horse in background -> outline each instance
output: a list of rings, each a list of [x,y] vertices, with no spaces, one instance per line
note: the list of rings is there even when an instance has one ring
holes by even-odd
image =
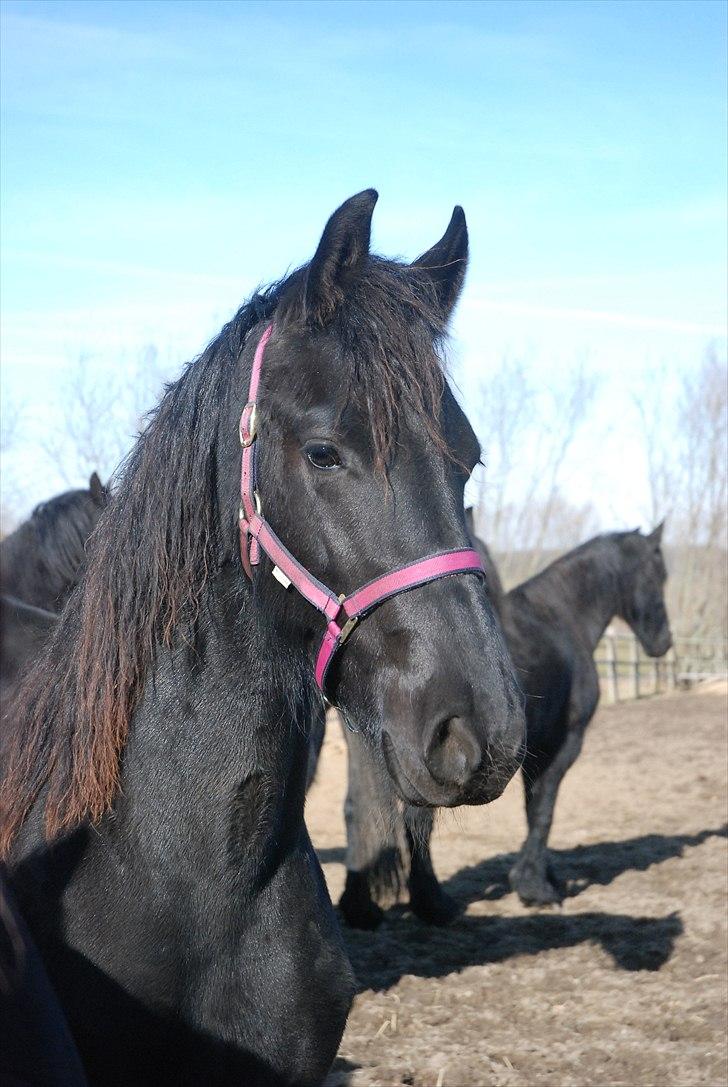
[[[69,490],[38,505],[27,520],[0,542],[0,689],[5,699],[27,664],[38,655],[72,590],[80,578],[85,558],[86,543],[108,501],[108,491],[95,471],[90,477],[88,489]]]
[[[560,782],[581,751],[584,733],[597,708],[600,690],[593,654],[608,623],[617,615],[630,626],[648,656],[663,656],[673,644],[663,595],[667,574],[661,548],[662,524],[647,536],[637,531],[600,535],[557,559],[534,577],[505,594],[488,548],[475,537],[471,514],[469,524],[487,570],[490,599],[499,615],[515,670],[525,694],[527,737],[523,770],[528,836],[510,873],[511,886],[526,905],[548,905],[562,900],[563,888],[549,863],[547,844]],[[339,909],[353,927],[373,928],[384,916],[375,899],[398,892],[407,881],[412,911],[428,923],[445,924],[459,912],[458,904],[442,890],[433,869],[430,847],[435,812],[406,805],[402,813],[381,768],[355,736],[347,736],[349,755],[349,785],[345,810],[347,829],[347,878]]]
[[[66,491],[37,506],[29,518],[0,543],[0,698],[8,701],[21,674],[39,654],[58,621],[58,615],[82,573],[86,543],[108,501],[108,491],[95,471],[90,477],[88,489]],[[0,873],[0,1014],[5,1028],[2,1073],[23,1082],[42,1078],[49,1086],[80,1087],[86,1082],[73,1041],[31,936]]]
[[[457,208],[443,239],[410,266],[370,255],[368,243],[376,194],[371,189],[350,199],[330,217],[312,262],[250,300],[167,391],[127,461],[118,489],[89,543],[86,571],[57,623],[48,652],[27,679],[8,721],[16,723],[0,793],[0,844],[23,917],[36,941],[92,1083],[319,1085],[337,1051],[353,993],[353,981],[322,874],[303,820],[310,723],[322,700],[314,676],[321,634],[332,629],[258,545],[264,529],[293,550],[313,596],[332,583],[342,595],[434,556],[471,548],[463,513],[463,486],[479,455],[478,444],[443,375],[439,347],[463,282],[468,247],[464,215]],[[482,803],[497,796],[521,763],[524,721],[517,689],[500,631],[478,575],[443,577],[390,597],[355,626],[326,677],[326,694],[382,754],[400,796],[422,803]],[[252,446],[255,505],[250,511],[247,468]]]

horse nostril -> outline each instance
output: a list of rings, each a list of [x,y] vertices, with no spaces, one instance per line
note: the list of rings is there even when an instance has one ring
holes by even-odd
[[[430,741],[426,747],[425,760],[426,765],[433,778],[441,785],[456,785],[462,787],[468,782],[480,764],[482,756],[481,747],[465,719],[458,717],[450,717],[436,723],[432,731]]]

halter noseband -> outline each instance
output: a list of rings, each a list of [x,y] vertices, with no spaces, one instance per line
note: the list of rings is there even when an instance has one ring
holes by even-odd
[[[474,573],[484,577],[485,573],[479,554],[473,549],[448,550],[409,564],[372,580],[349,595],[338,595],[307,571],[285,546],[262,515],[260,499],[256,486],[256,403],[265,348],[272,334],[273,326],[269,325],[263,333],[255,351],[247,400],[240,418],[239,433],[242,450],[241,481],[241,501],[239,516],[241,560],[248,578],[252,580],[252,567],[259,563],[261,548],[273,563],[273,575],[286,588],[292,586],[327,619],[327,626],[318,653],[315,669],[316,684],[323,693],[328,668],[337,651],[344,643],[358,621],[387,599],[412,588],[455,574]]]

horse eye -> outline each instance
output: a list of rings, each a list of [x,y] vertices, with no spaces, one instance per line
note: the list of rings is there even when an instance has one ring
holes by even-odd
[[[337,468],[341,465],[341,461],[338,452],[332,445],[324,443],[312,443],[306,447],[305,452],[311,464],[318,469],[329,470]]]

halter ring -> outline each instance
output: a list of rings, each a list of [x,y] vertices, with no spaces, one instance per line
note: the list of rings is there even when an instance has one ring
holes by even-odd
[[[245,449],[250,447],[256,438],[257,432],[257,411],[255,403],[249,401],[245,406],[242,413],[239,430],[240,442],[241,446]]]

